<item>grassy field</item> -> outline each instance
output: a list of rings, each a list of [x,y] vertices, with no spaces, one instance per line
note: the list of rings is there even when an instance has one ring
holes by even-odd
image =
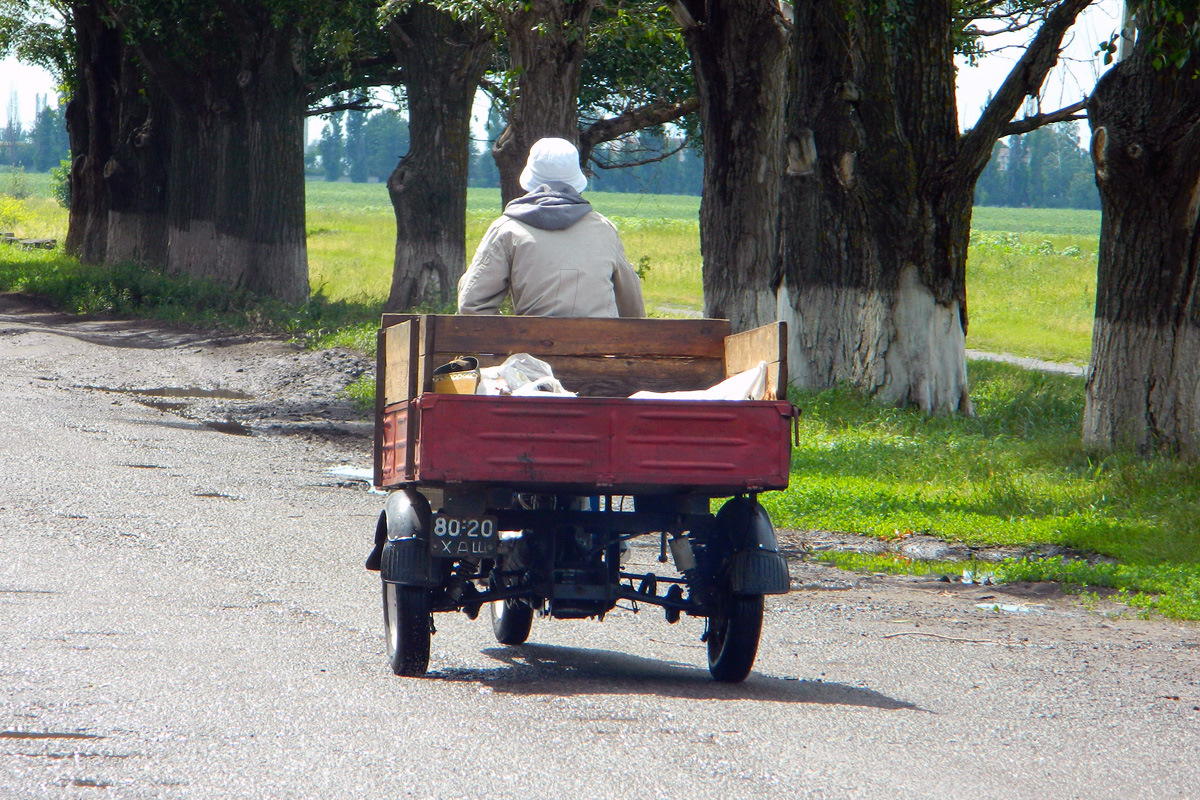
[[[967,266],[969,327],[968,347],[983,351],[1019,354],[1048,360],[1086,363],[1090,352],[1099,214],[1093,211],[977,208]],[[390,283],[394,243],[394,219],[385,185],[311,182],[307,186],[310,275],[312,289],[331,301],[378,307],[385,299]],[[615,222],[621,231],[629,260],[645,273],[644,293],[650,313],[664,317],[698,313],[702,310],[698,221],[699,198],[683,196],[629,195],[597,192],[587,195],[595,207]],[[0,192],[8,191],[15,179],[24,182],[33,195],[22,201],[24,212],[14,227],[19,236],[65,237],[66,213],[49,199],[49,175],[0,175]],[[468,199],[468,253],[472,253],[484,231],[500,210],[499,190],[472,189]]]
[[[1010,579],[1049,579],[1117,591],[1131,605],[1189,619],[1200,619],[1200,466],[1163,458],[1145,459],[1129,454],[1097,455],[1082,448],[1083,380],[1025,370],[1002,364],[975,362],[970,366],[975,417],[931,418],[914,411],[878,407],[844,389],[794,395],[793,400],[802,410],[800,445],[793,451],[791,487],[764,499],[774,521],[782,527],[863,533],[887,539],[926,534],[973,545],[1054,545],[1110,556],[1116,563],[1094,565],[1058,560],[1008,563],[999,572]],[[908,571],[916,566],[903,559],[832,556],[835,562],[862,569]],[[942,565],[936,568],[951,574],[963,565]],[[993,572],[996,566],[967,565]]]
[[[967,267],[969,325],[968,348],[1084,364],[1090,355],[1099,217],[1096,211],[978,208],[976,214]],[[395,226],[385,186],[313,182],[308,185],[310,264],[313,284],[333,299],[381,303],[389,286]],[[675,316],[703,311],[698,222],[699,198],[692,197],[588,193],[591,203],[619,226],[630,262],[647,269],[644,289],[647,305],[653,315]],[[501,209],[498,190],[470,190],[468,208],[468,253],[473,252],[484,230]]]
[[[913,411],[879,408],[842,389],[792,396],[803,410],[801,445],[794,451],[791,489],[763,496],[777,525],[788,528],[834,530],[898,539],[919,532],[971,544],[1057,545],[1109,556],[1111,564],[1058,559],[1018,561],[980,567],[1009,579],[1051,580],[1113,593],[1134,609],[1185,619],[1200,619],[1200,465],[1122,455],[1098,456],[1082,449],[1083,381],[975,361],[970,366],[975,417],[929,418]],[[276,306],[196,285],[180,290],[178,283],[136,270],[97,273],[58,253],[0,253],[0,290],[23,289],[51,294],[63,307],[291,331],[311,342],[371,348],[377,314],[390,282],[394,225],[386,190],[382,185],[308,184],[309,255],[316,300],[299,309]],[[976,208],[968,266],[970,348],[1084,363],[1089,351],[1099,215],[1095,212]],[[590,201],[620,227],[631,262],[649,269],[644,289],[649,307],[666,316],[699,311],[701,306],[697,217],[698,198],[593,194]],[[17,233],[28,236],[63,236],[66,213],[45,198],[49,184],[39,176],[25,176],[36,195],[21,202]],[[825,557],[852,569],[949,572],[978,565],[919,565],[902,559],[833,554]],[[499,209],[498,191],[472,190],[469,200],[469,253]]]
[[[307,219],[311,284],[332,299],[380,304],[386,297],[391,278],[396,223],[384,184],[359,185],[346,183],[309,182]],[[698,197],[635,195],[588,192],[588,200],[619,227],[630,262],[648,271],[643,293],[649,308],[662,315],[701,311],[703,303],[699,271]],[[498,189],[471,189],[468,194],[467,253],[472,254],[487,227],[502,209]]]

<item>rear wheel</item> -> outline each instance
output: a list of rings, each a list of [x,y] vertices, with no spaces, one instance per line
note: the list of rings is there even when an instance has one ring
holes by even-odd
[[[416,677],[422,676],[427,672],[430,653],[431,628],[430,619],[430,593],[428,589],[383,582],[383,606],[388,659],[394,673],[398,675]]]
[[[707,647],[710,674],[719,682],[735,683],[743,681],[748,676],[756,656],[761,630],[764,606],[762,595],[730,595],[725,596],[719,608],[708,618]]]
[[[495,637],[499,643],[510,645],[519,645],[526,642],[530,634],[533,616],[533,608],[513,598],[494,601],[489,604],[493,630]]]

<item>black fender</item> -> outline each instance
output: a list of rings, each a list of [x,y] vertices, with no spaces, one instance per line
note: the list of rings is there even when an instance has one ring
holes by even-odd
[[[439,585],[440,576],[430,552],[429,532],[431,524],[431,506],[423,495],[412,489],[404,489],[390,493],[376,526],[374,546],[365,563],[367,570],[379,570],[383,581],[402,585],[432,587]]]
[[[726,538],[726,553],[722,569],[732,592],[739,595],[787,594],[791,583],[786,560],[779,551],[776,533],[767,512],[756,500],[746,497],[735,497],[724,504],[714,519],[716,527]]]

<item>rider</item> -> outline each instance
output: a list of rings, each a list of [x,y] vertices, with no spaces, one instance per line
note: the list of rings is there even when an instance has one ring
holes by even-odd
[[[542,138],[532,146],[519,185],[528,193],[509,202],[503,213],[486,231],[471,263],[458,285],[458,313],[466,315],[498,314],[501,303],[510,292],[514,311],[517,315],[572,317],[641,317],[645,315],[639,278],[627,260],[616,227],[580,196],[588,182],[580,168],[578,151],[570,142],[559,138]]]

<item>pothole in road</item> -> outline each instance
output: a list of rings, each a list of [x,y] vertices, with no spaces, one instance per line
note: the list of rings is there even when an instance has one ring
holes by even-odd
[[[253,400],[254,396],[237,390],[220,388],[214,389],[207,389],[199,387],[164,387],[142,388],[120,388],[90,385],[82,388],[105,392],[140,396],[150,398],[209,399],[240,400]]]
[[[95,385],[87,385],[82,388],[97,391],[127,395],[133,398],[138,404],[163,412],[183,416],[189,405],[188,400],[216,400],[247,401],[256,399],[253,395],[237,390],[224,388],[208,389],[194,386],[181,387],[119,388]],[[253,436],[252,430],[247,426],[228,417],[224,421],[216,420],[198,420],[199,424],[211,430],[224,434],[240,436]]]
[[[223,422],[215,421],[206,421],[201,423],[206,427],[217,432],[231,435],[244,436],[251,436],[252,432],[250,428],[233,420],[229,419]]]

